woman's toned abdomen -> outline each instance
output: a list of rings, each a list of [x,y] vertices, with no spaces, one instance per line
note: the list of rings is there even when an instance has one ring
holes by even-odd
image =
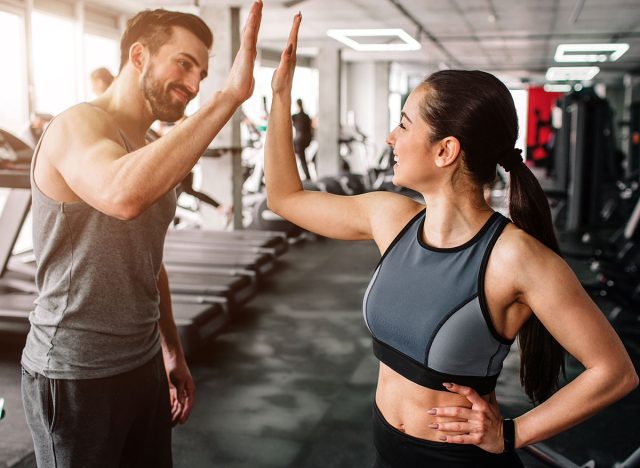
[[[411,436],[434,441],[438,441],[442,433],[429,427],[429,424],[452,421],[464,421],[460,418],[444,417],[428,414],[429,410],[434,407],[457,406],[470,408],[471,404],[465,397],[448,391],[443,386],[443,391],[438,391],[421,386],[403,377],[381,362],[376,395],[376,403],[385,419],[394,427]],[[488,401],[491,394],[482,397]],[[457,434],[449,431],[448,435]]]

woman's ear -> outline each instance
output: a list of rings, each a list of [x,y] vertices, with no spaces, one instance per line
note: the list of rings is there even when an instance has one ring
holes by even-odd
[[[459,156],[460,152],[460,144],[458,139],[454,137],[446,137],[438,143],[437,153],[435,163],[437,167],[446,167],[455,163]]]

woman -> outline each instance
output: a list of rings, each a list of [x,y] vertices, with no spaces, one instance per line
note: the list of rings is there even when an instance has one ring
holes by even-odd
[[[381,360],[374,412],[374,441],[377,451],[376,467],[522,467],[514,449],[545,439],[575,425],[627,394],[638,385],[638,376],[620,340],[559,255],[545,194],[514,148],[518,129],[514,103],[507,88],[493,76],[479,71],[441,71],[430,76],[411,93],[404,106],[401,121],[386,140],[395,153],[394,182],[422,193],[428,208],[398,194],[383,192],[349,197],[304,191],[298,176],[293,149],[290,110],[297,35],[301,17],[295,17],[288,45],[272,80],[273,98],[266,143],[266,177],[269,207],[287,219],[317,234],[340,239],[373,239],[383,255],[363,301],[366,321],[373,337],[375,354]],[[493,391],[503,360],[517,335],[521,349],[521,378],[527,395],[539,405],[514,420],[502,420]],[[510,221],[492,210],[483,199],[483,188],[494,179],[497,163],[511,173]],[[585,372],[557,392],[558,375],[563,364],[563,347],[585,366]]]

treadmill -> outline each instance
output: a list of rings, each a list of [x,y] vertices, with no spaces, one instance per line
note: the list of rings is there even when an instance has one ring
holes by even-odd
[[[27,145],[6,131],[0,129],[0,146],[3,150],[0,162],[0,187],[11,188],[0,217],[0,305],[0,330],[21,333],[27,333],[30,326],[28,318],[33,309],[37,291],[34,282],[35,265],[24,259],[29,255],[22,255],[12,260],[12,252],[21,229],[29,211],[31,202],[29,170],[31,155],[21,161],[15,155],[24,153],[22,145]],[[185,354],[189,353],[221,331],[229,320],[229,302],[224,295],[210,296],[206,294],[196,300],[180,300],[181,295],[177,293],[176,298],[172,297],[172,308],[175,321]],[[231,288],[232,282],[228,281],[217,289],[228,292]],[[245,291],[238,298],[246,298],[249,294]],[[245,285],[251,282],[239,281]]]
[[[277,261],[277,254],[287,250],[282,246],[280,238],[252,238],[236,231],[217,235],[212,231],[170,230],[167,234],[164,247],[164,261],[168,271],[185,271],[191,267],[208,270],[209,273],[218,274],[244,275],[251,278],[256,283],[259,277],[268,273],[274,269]]]
[[[248,250],[280,256],[288,250],[289,245],[285,233],[269,231],[217,231],[205,229],[201,230],[189,229],[180,230],[178,229],[170,229],[167,234],[166,243],[188,243],[188,245],[193,246],[204,244],[216,246],[219,245],[223,246],[242,247]]]
[[[11,188],[6,198],[4,208],[0,214],[0,283],[0,331],[26,334],[29,330],[30,326],[28,318],[30,312],[33,308],[36,297],[37,289],[31,275],[18,271],[11,271],[8,266],[14,246],[17,241],[21,228],[28,214],[31,202],[29,172],[32,150],[28,145],[8,132],[0,129],[0,187]]]
[[[252,231],[223,231],[188,229],[169,229],[165,241],[165,263],[170,275],[185,272],[192,268],[196,269],[202,274],[230,274],[235,276],[242,275],[250,277],[255,281],[261,276],[274,269],[278,257],[288,250],[288,241],[284,233]],[[206,194],[202,194],[190,187],[186,193],[208,203],[209,198]]]
[[[254,282],[274,269],[276,264],[276,258],[269,254],[238,251],[227,249],[214,250],[205,248],[192,249],[181,246],[175,247],[168,243],[164,250],[164,263],[170,271],[189,269],[192,265],[196,269],[208,270],[212,273],[221,272],[225,274],[242,274],[252,278]]]

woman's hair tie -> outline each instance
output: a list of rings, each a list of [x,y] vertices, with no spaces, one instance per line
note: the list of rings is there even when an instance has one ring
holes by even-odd
[[[506,172],[510,172],[516,166],[523,163],[522,154],[522,149],[514,148],[509,150],[502,153],[497,163],[502,166]]]

